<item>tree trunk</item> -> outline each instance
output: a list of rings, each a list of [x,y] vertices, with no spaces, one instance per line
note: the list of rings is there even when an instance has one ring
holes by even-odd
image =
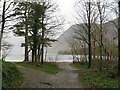
[[[25,7],[25,60],[26,62],[29,61],[28,52],[28,23],[27,10],[27,4]]]
[[[98,9],[100,17],[100,68],[99,68],[101,72],[102,70],[102,66],[103,54],[103,18],[102,14],[101,5],[99,1],[98,4]]]
[[[44,26],[42,24],[42,40],[41,53],[41,64],[43,64],[44,60]]]
[[[88,68],[91,68],[91,23],[90,18],[91,20],[90,16],[91,18],[91,3],[90,5],[91,2],[89,0],[89,5],[88,18],[88,33],[89,43],[88,48],[89,46],[89,63]]]
[[[93,47],[94,47],[93,50],[93,60],[95,60],[95,56],[96,52],[95,53],[96,49],[96,44],[94,39],[93,44],[94,44]]]
[[[44,11],[46,10],[43,10],[42,15],[42,39],[41,52],[41,64],[43,64],[44,60],[44,36],[45,32],[44,19],[45,18],[44,15],[45,14]],[[44,7],[45,3],[45,1],[43,4]]]
[[[1,49],[2,45],[1,47],[2,43],[3,33],[5,25],[5,9],[6,1],[4,0],[3,8],[2,17],[2,25],[0,35],[0,58],[2,58],[2,53]]]
[[[32,48],[32,62],[34,62],[34,50]]]
[[[45,62],[47,62],[47,48],[46,46],[45,57]]]
[[[29,61],[29,57],[27,56],[29,56],[28,53],[28,29],[26,29],[25,36],[25,61]]]
[[[118,75],[120,78],[120,0],[118,3],[119,13],[118,26]]]
[[[40,44],[38,46],[38,62],[42,61],[40,59],[41,50],[40,45]]]
[[[44,44],[42,44],[41,53],[41,64],[43,64],[44,60]]]
[[[36,42],[34,38],[33,50],[33,62],[36,62],[37,51],[36,50]]]

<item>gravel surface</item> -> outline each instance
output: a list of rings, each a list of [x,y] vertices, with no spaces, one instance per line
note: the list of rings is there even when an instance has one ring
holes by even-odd
[[[78,73],[80,71],[74,68],[69,65],[71,63],[57,63],[62,70],[59,73],[55,74],[49,74],[42,71],[37,70],[33,69],[27,67],[19,66],[18,67],[20,70],[24,75],[24,82],[21,88],[82,88],[81,84],[80,83],[77,79]]]

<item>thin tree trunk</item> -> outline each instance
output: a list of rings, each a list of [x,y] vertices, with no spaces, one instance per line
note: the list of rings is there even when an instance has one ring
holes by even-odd
[[[25,7],[25,61],[29,61],[28,54],[28,23],[27,10],[27,4]]]
[[[95,52],[96,48],[96,44],[94,39],[93,44],[94,42],[93,48],[94,46],[93,51],[93,60],[95,60],[95,56],[96,50]]]
[[[90,0],[89,1],[89,8],[88,15],[89,13],[88,18],[88,31],[89,35],[88,33],[89,43],[89,47],[88,45],[89,49],[89,63],[88,68],[92,67],[91,66],[91,23],[90,19],[91,11],[91,6],[90,2],[91,4]]]
[[[27,56],[29,56],[28,53],[28,29],[26,29],[25,36],[25,61],[29,61],[29,57]]]
[[[1,47],[2,43],[3,33],[5,25],[5,9],[6,1],[4,0],[3,8],[2,17],[2,25],[0,35],[0,58],[2,58],[2,53],[1,49],[2,45]]]
[[[44,60],[44,44],[42,44],[41,53],[41,64],[43,64]]]
[[[34,50],[32,48],[32,62],[34,62]]]
[[[42,40],[41,53],[41,64],[43,64],[44,60],[44,26],[42,24]]]
[[[38,45],[37,40],[38,42],[37,36],[38,32],[37,29],[38,31],[37,26],[35,22],[34,28],[34,32],[33,41],[33,45],[34,57],[34,62],[37,62],[37,49]],[[36,20],[35,21],[36,23]]]
[[[43,11],[42,14],[43,12],[42,19],[42,40],[41,53],[41,64],[43,64],[44,60],[44,36],[45,32],[44,19],[44,9]],[[45,2],[43,2],[43,7],[45,4]]]
[[[100,1],[98,4],[98,8],[100,16],[100,33],[101,31],[100,40],[100,71],[102,71],[102,63],[103,57],[102,59],[103,55],[103,25],[102,27],[103,24],[102,11],[101,12]]]
[[[45,57],[45,63],[47,60],[47,48],[46,46]]]
[[[37,51],[36,50],[36,41],[35,40],[37,39],[34,38],[33,51],[33,62],[36,62]]]
[[[34,59],[35,57],[35,62],[37,62],[37,49],[35,49],[35,56]]]
[[[120,0],[118,3],[119,13],[118,26],[118,75],[120,78]]]
[[[40,44],[38,46],[38,62],[42,61],[40,59],[40,55],[41,51]]]

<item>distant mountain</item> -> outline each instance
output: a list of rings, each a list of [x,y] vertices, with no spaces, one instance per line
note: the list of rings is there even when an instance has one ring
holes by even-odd
[[[74,25],[72,26],[62,34],[58,37],[56,42],[52,43],[52,47],[49,47],[48,49],[48,53],[56,53],[60,51],[69,50],[70,49],[68,44],[68,40],[73,36],[74,32],[74,28],[75,26]]]
[[[78,25],[74,25],[72,26],[61,35],[59,36],[57,40],[59,41],[52,43],[52,47],[48,48],[48,53],[51,53],[49,54],[53,53],[57,53],[61,51],[65,51],[70,50],[70,48],[68,42],[69,40],[70,42],[70,40],[73,36],[75,32],[76,29],[74,29],[78,27]],[[106,31],[106,35],[104,35],[108,38],[110,39],[108,40],[112,40],[112,39],[117,37],[115,32],[117,32],[117,29],[115,25],[117,25],[117,19],[110,21],[104,24]],[[78,28],[82,30],[82,27],[80,27]]]
[[[117,38],[118,30],[117,31],[118,26],[117,28],[118,24],[118,19],[115,19],[110,21],[106,23],[105,22],[105,27],[107,31],[106,36],[106,37],[110,39],[110,40],[115,39]]]

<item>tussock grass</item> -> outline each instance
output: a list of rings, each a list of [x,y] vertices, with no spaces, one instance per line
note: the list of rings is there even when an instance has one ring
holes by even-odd
[[[78,78],[81,83],[82,83],[84,88],[118,88],[118,84],[119,82],[118,77],[112,77],[109,75],[111,74],[105,71],[100,71],[96,69],[95,70],[95,66],[94,69],[89,69],[88,70],[87,65],[85,65],[77,63],[73,63],[71,64],[70,65],[78,69],[80,69],[79,77]]]
[[[18,69],[15,64],[10,63],[6,62],[2,62],[2,88],[14,88],[19,87],[22,82],[23,75],[22,74]]]
[[[36,63],[32,64],[34,63],[28,63],[24,62],[22,63],[16,63],[19,65],[32,68],[38,70],[46,72],[50,74],[54,74],[58,73],[61,69],[59,68],[57,64],[53,63],[44,63],[43,65]]]

